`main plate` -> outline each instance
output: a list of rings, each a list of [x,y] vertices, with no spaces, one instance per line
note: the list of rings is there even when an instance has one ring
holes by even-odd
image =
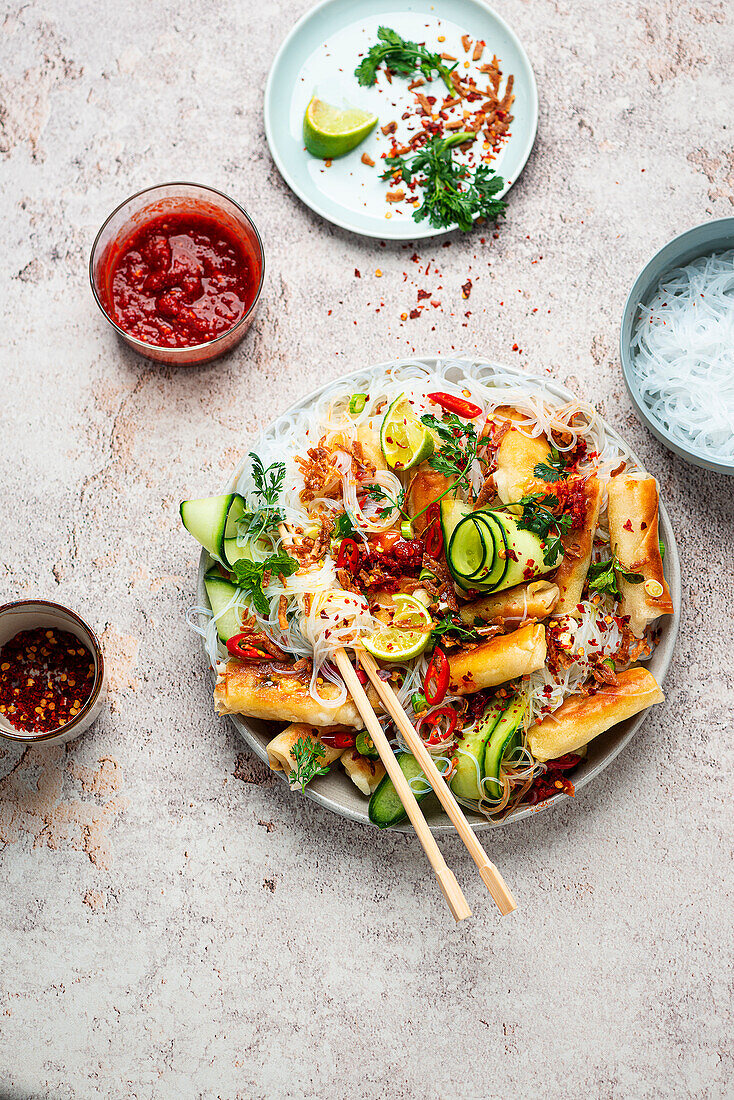
[[[360,158],[365,150],[376,159],[389,147],[379,128],[357,148],[328,167],[304,150],[302,128],[304,111],[314,92],[337,107],[346,102],[374,112],[385,123],[385,97],[378,87],[360,87],[352,73],[360,57],[376,40],[378,26],[388,25],[410,40],[432,42],[442,35],[447,40],[432,49],[444,49],[459,43],[459,56],[463,58],[459,37],[466,33],[487,42],[487,55],[497,54],[504,74],[514,74],[514,94],[512,134],[491,166],[507,181],[502,194],[516,181],[529,156],[535,140],[538,115],[537,87],[529,60],[515,33],[493,10],[478,0],[345,0],[325,0],[300,19],[282,45],[272,65],[265,92],[265,130],[271,154],[283,178],[296,195],[314,211],[342,228],[379,239],[412,240],[447,232],[413,220],[410,206],[399,212],[385,208],[386,185],[379,180],[379,169],[363,165]],[[412,99],[405,80],[395,78],[391,87],[398,105]]]
[[[661,619],[659,643],[647,665],[661,685],[672,658],[679,623],[681,590],[679,559],[674,535],[665,506],[660,502],[660,533],[666,545],[665,574],[675,608],[674,614]],[[367,813],[367,799],[360,794],[345,774],[333,772],[313,781],[304,794],[320,805],[355,822],[370,824]],[[617,725],[590,743],[587,756],[575,772],[573,782],[578,791],[610,764],[641,726],[646,717],[644,713]],[[539,385],[563,401],[573,400],[574,395],[564,387],[556,383],[488,362],[452,359],[447,377],[456,381],[466,373],[487,380],[499,377],[512,379],[523,385]],[[264,436],[277,432],[279,423],[297,409],[307,408],[337,383],[349,381],[354,392],[365,392],[396,363],[388,362],[364,369],[330,382],[296,402],[265,430]],[[266,746],[278,730],[278,725],[254,719],[230,715],[231,720],[240,735],[261,760],[267,762]],[[525,806],[511,813],[499,823],[490,824],[481,816],[467,811],[467,816],[475,829],[491,828],[544,811],[568,796],[560,794],[537,806]],[[422,806],[433,832],[454,831],[432,795]],[[203,578],[213,561],[204,550],[201,555],[198,582],[198,603],[208,607]],[[437,358],[419,357],[408,361],[433,370],[438,362]],[[621,436],[605,421],[606,431],[616,440],[621,442]],[[238,467],[224,489],[230,489],[240,472]],[[406,832],[412,832],[410,825],[397,827]],[[284,773],[276,773],[285,781]]]

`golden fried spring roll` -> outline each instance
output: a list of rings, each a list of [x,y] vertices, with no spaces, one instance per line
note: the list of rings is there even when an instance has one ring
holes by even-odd
[[[546,641],[544,628],[538,624],[528,624],[511,633],[495,637],[472,650],[459,653],[449,658],[450,670],[449,692],[461,695],[478,691],[533,672],[544,664],[546,656]]]
[[[349,777],[363,794],[368,797],[373,793],[385,775],[385,769],[380,760],[372,760],[361,755],[355,749],[351,748],[344,751],[340,759],[341,763]]]
[[[619,576],[618,582],[621,598],[621,614],[629,616],[630,631],[637,637],[642,637],[646,626],[661,615],[673,613],[673,604],[664,575],[658,539],[658,489],[654,478],[620,474],[611,479],[608,486],[608,516],[611,547],[625,570],[641,574],[645,582],[634,584]]]
[[[543,619],[555,609],[560,593],[557,584],[544,580],[537,580],[527,584],[519,585],[501,592],[492,594],[467,604],[460,608],[460,614],[464,623],[471,625],[490,622],[498,618],[505,620],[522,621],[526,619]]]
[[[382,450],[380,442],[379,432],[368,423],[363,423],[355,430],[340,430],[332,432],[327,438],[327,444],[330,450],[341,449],[354,455],[354,446],[355,438],[360,447],[357,452],[367,462],[374,466],[375,471],[388,469]]]
[[[419,466],[409,485],[406,495],[406,504],[410,517],[416,516],[421,513],[414,523],[415,534],[421,535],[430,521],[425,509],[445,492],[452,483],[452,479],[446,477],[435,470],[426,461]]]
[[[560,590],[560,598],[555,609],[557,614],[574,614],[581,599],[584,584],[588,573],[602,496],[602,485],[595,477],[589,477],[584,484],[584,512],[583,525],[571,531],[563,537],[563,558],[555,575],[555,581]]]
[[[296,769],[297,765],[292,750],[298,740],[303,737],[320,746],[322,757],[322,766],[329,766],[340,756],[343,750],[326,744],[318,737],[319,730],[308,724],[294,723],[288,726],[271,741],[266,747],[269,765],[273,771],[284,771],[288,774]],[[295,784],[293,789],[297,789],[299,785]]]
[[[531,752],[536,759],[543,762],[555,759],[581,748],[594,738],[618,723],[663,700],[663,694],[653,675],[646,668],[634,667],[617,674],[618,684],[605,686],[593,695],[574,695],[567,698],[556,711],[528,731],[528,744]]]
[[[524,495],[538,491],[547,492],[548,484],[533,477],[535,466],[546,461],[550,453],[550,445],[544,436],[530,437],[513,425],[504,434],[496,450],[495,457],[496,468],[493,475],[497,493],[504,504],[513,503]],[[506,407],[499,407],[491,419],[497,424],[508,420],[523,424],[528,422],[528,418],[514,409]]]
[[[280,674],[267,665],[244,664],[230,660],[219,677],[214,692],[215,708],[218,714],[237,713],[270,721],[301,722],[316,726],[344,725],[354,728],[362,728],[363,724],[356,707],[350,697],[341,705],[320,704],[309,693],[310,678],[304,681],[297,675]],[[326,699],[332,699],[339,693],[336,685],[327,682],[319,686],[319,693]]]

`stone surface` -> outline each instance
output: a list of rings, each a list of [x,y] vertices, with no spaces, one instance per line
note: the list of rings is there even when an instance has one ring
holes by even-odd
[[[734,215],[733,10],[712,0],[612,3],[506,0],[500,7],[525,43],[538,77],[542,110],[538,141],[499,236],[421,244],[419,266],[401,246],[380,247],[323,224],[286,189],[271,160],[263,137],[262,88],[274,51],[307,2],[173,4],[10,1],[0,27],[0,131],[3,372],[2,431],[2,598],[40,594],[72,605],[100,628],[112,668],[110,712],[80,744],[24,755],[0,746],[1,883],[0,1096],[11,1098],[435,1098],[732,1096],[732,935],[732,483],[674,460],[637,422],[623,385],[616,348],[623,300],[639,268],[672,234],[711,217]],[[629,750],[572,804],[488,837],[488,846],[520,901],[516,915],[500,920],[459,842],[443,844],[476,915],[453,928],[415,842],[355,827],[284,791],[212,712],[202,653],[182,620],[193,594],[197,554],[178,524],[177,500],[216,488],[259,427],[304,390],[361,363],[394,358],[415,348],[426,353],[467,349],[550,372],[599,404],[657,475],[679,539],[684,575],[684,619],[666,696]],[[91,240],[109,210],[134,190],[172,177],[210,182],[245,202],[262,230],[268,257],[267,283],[255,329],[229,358],[203,369],[175,372],[139,360],[116,343],[90,299],[86,268]],[[440,287],[441,308],[401,325],[420,287]],[[468,275],[475,285],[468,303],[460,292]]]

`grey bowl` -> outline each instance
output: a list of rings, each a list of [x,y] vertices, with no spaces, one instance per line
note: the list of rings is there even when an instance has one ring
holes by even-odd
[[[661,685],[672,659],[680,618],[681,592],[680,563],[674,534],[667,511],[660,502],[660,534],[666,545],[664,569],[675,609],[674,614],[661,619],[660,640],[647,666]],[[304,794],[320,805],[352,821],[371,826],[367,812],[368,802],[343,772],[336,770],[313,781]],[[593,780],[613,761],[644,723],[646,711],[615,726],[590,743],[587,755],[574,774],[573,781],[577,791]],[[540,386],[566,402],[576,396],[558,383],[502,366],[452,358],[453,381],[467,373],[481,374],[485,378],[501,375],[516,378],[519,384]],[[283,725],[236,715],[228,715],[240,735],[258,757],[267,764],[266,746]],[[368,392],[370,380],[382,375],[394,363],[383,363],[331,381],[293,404],[283,415],[310,404],[332,386],[348,380],[355,392]],[[523,806],[498,823],[490,824],[480,815],[467,810],[466,815],[475,831],[490,829],[543,812],[567,799],[567,795],[561,793],[536,806]],[[432,793],[422,804],[424,814],[434,834],[453,833],[454,829]],[[213,562],[207,552],[202,550],[199,569],[197,602],[201,606],[209,606],[203,579]],[[411,357],[410,362],[434,369],[437,361],[435,357]],[[241,469],[242,463],[222,490],[227,492],[234,485]],[[622,443],[620,435],[604,420],[605,428],[611,437]],[[395,830],[413,834],[412,826],[406,823]],[[284,773],[275,773],[284,781]]]
[[[640,304],[648,301],[662,275],[677,267],[683,266],[702,256],[734,248],[734,216],[708,222],[690,229],[672,240],[655,254],[638,276],[627,298],[622,317],[620,340],[620,353],[623,373],[627,389],[641,419],[660,442],[685,461],[718,473],[734,475],[734,463],[718,462],[685,447],[672,438],[666,427],[652,415],[641,394],[633,368],[631,348],[633,329],[638,316]]]

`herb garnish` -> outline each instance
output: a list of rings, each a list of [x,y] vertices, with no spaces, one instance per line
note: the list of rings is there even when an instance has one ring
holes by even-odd
[[[334,539],[341,539],[347,537],[353,537],[358,534],[352,518],[348,512],[344,512],[336,518],[333,536]]]
[[[286,469],[285,464],[281,462],[273,463],[265,468],[261,459],[255,452],[249,452],[252,463],[252,477],[256,487],[249,502],[251,506],[239,521],[239,534],[247,535],[255,541],[267,532],[275,529],[284,516],[283,512],[278,506],[278,501],[285,477]]]
[[[245,559],[239,559],[234,563],[233,568],[238,586],[251,596],[253,606],[263,615],[269,615],[269,605],[263,589],[263,581],[265,573],[272,573],[290,576],[298,570],[299,562],[285,551],[281,551],[277,554],[271,555],[261,562],[256,562]]]
[[[532,532],[546,542],[543,551],[545,565],[552,566],[556,563],[562,551],[562,536],[570,530],[572,525],[572,518],[568,513],[557,516],[551,510],[559,504],[558,496],[539,493],[521,497],[516,503],[522,507],[522,514],[518,522],[518,527]]]
[[[428,709],[428,704],[424,693],[420,692],[416,692],[411,695],[411,704],[415,715],[425,710]]]
[[[440,76],[450,93],[454,94],[455,86],[450,77],[457,63],[447,66],[439,54],[428,51],[425,46],[402,38],[398,33],[389,27],[380,26],[377,33],[378,43],[372,46],[354,71],[361,86],[370,86],[375,83],[379,65],[385,63],[392,73],[410,77],[418,68],[427,81],[432,81],[434,71]]]
[[[659,549],[661,557],[661,561],[664,559],[666,551],[666,545],[660,537],[658,540]]]
[[[627,571],[620,563],[617,557],[613,554],[611,559],[591,564],[588,571],[589,588],[602,593],[607,593],[616,597],[620,596],[617,580],[617,574],[630,583],[635,584],[641,583],[645,580],[642,574]]]
[[[434,622],[430,636],[430,645],[436,645],[439,640],[447,634],[455,635],[458,641],[475,642],[480,640],[481,636],[474,630],[466,627],[461,620],[445,614],[440,620]]]
[[[297,766],[289,774],[289,781],[291,785],[298,784],[303,790],[310,781],[317,776],[327,774],[330,766],[323,763],[326,759],[323,748],[320,744],[309,737],[299,737],[291,750]]]
[[[381,179],[390,179],[398,170],[403,183],[410,184],[416,174],[423,177],[417,181],[423,190],[423,204],[414,210],[413,219],[418,223],[427,217],[434,228],[447,228],[455,225],[464,232],[471,230],[475,216],[481,216],[494,220],[505,212],[506,203],[494,196],[504,188],[504,179],[496,174],[487,164],[482,164],[473,169],[453,159],[452,147],[475,140],[476,134],[471,131],[461,131],[447,137],[433,136],[412,156],[389,156],[384,159],[387,170],[382,174]]]
[[[404,510],[405,499],[403,489],[399,491],[397,498],[394,498],[377,483],[374,483],[367,486],[365,495],[370,499],[377,501],[386,501],[387,505],[380,509],[377,514],[377,519],[382,520],[388,517],[392,511],[397,511],[407,519],[411,519]]]
[[[549,482],[553,482],[567,479],[569,474],[565,467],[565,460],[558,450],[553,446],[546,462],[537,464],[534,468],[534,476],[539,479]]]

